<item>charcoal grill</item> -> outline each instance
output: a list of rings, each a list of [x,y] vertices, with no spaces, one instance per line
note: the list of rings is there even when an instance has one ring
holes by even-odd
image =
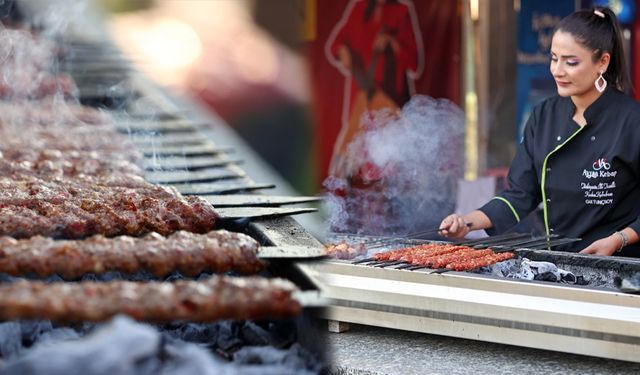
[[[640,295],[626,294],[616,289],[613,283],[614,277],[627,277],[640,273],[640,260],[616,257],[599,257],[563,252],[515,247],[503,249],[511,250],[520,258],[551,262],[563,269],[585,277],[588,285],[572,285],[539,281],[509,279],[476,271],[466,272],[442,272],[428,268],[398,269],[399,264],[376,267],[359,261],[330,260],[303,266],[304,272],[319,285],[323,296],[330,300],[330,307],[322,313],[323,317],[333,322],[354,323],[442,335],[637,362],[640,348]],[[430,242],[420,240],[384,239],[389,247],[406,247]],[[372,241],[368,236],[336,235],[331,241],[353,243]]]
[[[256,183],[241,169],[242,155],[223,143],[219,144],[215,134],[211,135],[210,123],[215,120],[200,117],[190,110],[185,103],[179,103],[142,74],[133,69],[127,60],[113,53],[118,50],[106,41],[86,42],[70,42],[66,46],[67,56],[56,68],[61,72],[69,72],[74,78],[79,88],[79,100],[83,104],[100,108],[110,113],[115,120],[116,128],[128,135],[144,157],[143,161],[148,181],[175,186],[183,194],[206,194],[225,207],[219,211],[227,218],[221,221],[224,229],[243,232],[255,238],[267,249],[272,249],[266,256],[271,259],[267,275],[289,278],[307,293],[300,296],[309,303],[301,316],[290,322],[273,322],[268,324],[278,330],[289,329],[284,336],[291,337],[321,360],[323,351],[322,330],[317,328],[312,318],[319,306],[313,296],[316,287],[299,269],[298,262],[317,258],[322,253],[311,250],[322,248],[321,244],[301,227],[290,215],[313,211],[313,208],[280,207],[284,205],[315,201],[316,197],[275,197],[271,199],[260,191],[274,187],[273,183]],[[170,328],[177,331],[192,327],[187,323],[176,323]],[[251,199],[237,199],[249,192],[253,192]],[[238,193],[230,200],[225,203],[225,196]],[[256,330],[253,336],[265,333]],[[268,322],[257,322],[264,325]]]

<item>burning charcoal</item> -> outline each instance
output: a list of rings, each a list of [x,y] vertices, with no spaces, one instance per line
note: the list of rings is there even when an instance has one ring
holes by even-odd
[[[5,358],[10,358],[18,354],[22,348],[22,341],[21,328],[19,323],[15,322],[5,322],[0,324],[0,358],[7,359]]]
[[[271,344],[271,336],[269,332],[256,324],[252,322],[245,322],[241,329],[242,337],[244,338],[248,345],[262,346]]]
[[[490,274],[497,276],[504,277],[509,277],[506,275],[510,275],[516,273],[520,268],[521,259],[511,259],[505,261],[496,263],[487,267],[490,271]]]
[[[83,281],[99,281],[106,282],[116,280],[124,280],[123,276],[120,272],[114,271],[109,271],[104,273],[100,274],[89,273],[82,276],[80,280]]]
[[[44,332],[39,338],[38,342],[46,342],[50,341],[55,342],[71,340],[79,339],[80,335],[76,331],[70,328],[66,327],[60,327],[62,328],[57,328],[50,331]]]
[[[297,338],[295,334],[298,330],[293,322],[289,321],[281,321],[283,320],[269,323],[269,331],[271,335],[270,345],[279,348],[289,347],[292,343],[296,342]]]
[[[578,285],[589,285],[590,283],[590,279],[585,278],[583,275],[577,275],[575,284]]]
[[[168,361],[154,374],[163,375],[183,374],[188,375],[228,375],[242,373],[234,371],[232,366],[226,363],[221,362],[211,355],[205,350],[194,345],[186,344],[179,345],[176,344],[172,345],[168,345],[164,348],[168,356]]]
[[[155,356],[160,340],[160,335],[150,327],[134,323],[131,319],[118,317],[94,333],[80,340],[58,342],[54,345],[50,344],[38,344],[23,356],[14,360],[8,361],[0,369],[0,374],[14,374],[21,373],[57,375],[78,373],[91,374],[143,374],[140,370],[146,360]]]
[[[225,353],[229,353],[234,351],[243,345],[242,341],[239,337],[239,327],[238,323],[229,321],[221,322],[217,325],[216,340],[216,346]]]
[[[117,317],[107,324],[101,325],[92,333],[81,339],[73,339],[74,331],[69,328],[47,329],[51,325],[47,321],[31,322],[21,329],[20,324],[15,322],[0,324],[0,353],[4,362],[0,360],[0,375],[19,373],[56,375],[61,374],[81,374],[85,375],[120,374],[130,375],[163,374],[210,375],[245,374],[265,375],[274,374],[319,374],[322,365],[315,357],[297,344],[284,351],[269,346],[261,347],[250,347],[239,354],[237,362],[229,363],[221,361],[199,346],[182,341],[197,331],[204,336],[214,337],[221,332],[225,334],[226,346],[240,347],[241,323],[224,322],[213,325],[191,325],[190,329],[182,329],[187,334],[180,338],[168,337],[143,324],[136,323],[125,317]],[[25,351],[21,343],[21,331],[45,332],[39,336],[40,343]],[[90,330],[95,325],[90,325],[79,330],[79,335]],[[175,323],[177,328],[172,331],[172,335],[182,327]],[[60,343],[61,338],[68,340]]]
[[[561,277],[561,281],[565,283],[572,284],[576,284],[578,281],[578,276],[577,276],[570,272],[563,270],[559,269],[559,272]]]
[[[51,283],[62,282],[64,281],[60,276],[56,274],[46,278],[45,280],[47,283]]]
[[[27,347],[38,341],[38,340],[43,334],[52,330],[53,328],[51,321],[47,320],[38,320],[34,321],[22,321],[21,323],[22,341]]]
[[[622,278],[617,276],[614,280],[614,285],[621,291],[625,293],[640,293],[640,273],[636,273],[636,274],[629,277]]]
[[[559,268],[553,263],[541,261],[532,261],[526,258],[522,258],[496,264],[490,267],[490,273],[498,276],[523,280],[533,280],[559,282],[583,285],[578,283],[584,282],[583,276],[577,276],[571,272]]]
[[[516,262],[516,264],[512,267],[508,269],[508,273],[504,276],[511,278],[530,280],[533,280],[534,274],[529,264],[529,259],[523,258]]]
[[[212,274],[206,273],[202,273],[195,279],[198,281],[202,281],[207,279],[211,277]]]
[[[539,262],[529,261],[528,263],[531,269],[534,273],[534,280],[539,280],[557,282],[561,280],[561,277],[559,272],[557,266],[552,263],[548,262]]]
[[[557,274],[556,274],[552,272],[545,272],[543,273],[539,273],[534,276],[534,280],[541,281],[545,281],[556,282],[560,281]]]
[[[207,324],[185,323],[186,324],[181,324],[176,328],[165,332],[172,337],[180,339],[189,342],[206,343],[210,341],[215,331],[211,324]]]
[[[169,282],[173,282],[175,281],[184,279],[184,277],[178,272],[174,272],[172,273],[166,277],[164,281]]]
[[[234,356],[234,363],[240,365],[245,364],[262,365],[259,367],[255,367],[261,371],[256,373],[264,374],[317,374],[320,370],[320,366],[307,351],[298,344],[295,344],[287,350],[281,350],[266,346],[260,347],[245,347],[238,351]]]

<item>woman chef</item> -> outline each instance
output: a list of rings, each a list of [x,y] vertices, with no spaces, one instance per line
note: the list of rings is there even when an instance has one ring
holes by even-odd
[[[546,235],[558,234],[567,237],[580,237],[582,241],[575,243],[570,251],[602,255],[640,256],[639,236],[640,228],[640,105],[621,91],[629,87],[620,27],[614,14],[608,7],[593,10],[582,10],[569,15],[560,22],[553,36],[550,54],[550,70],[556,82],[558,95],[547,99],[535,107],[527,123],[522,141],[518,148],[508,175],[509,188],[477,210],[463,216],[451,215],[442,220],[443,235],[456,238],[464,237],[470,230],[487,229],[490,234],[508,230],[542,203]]]

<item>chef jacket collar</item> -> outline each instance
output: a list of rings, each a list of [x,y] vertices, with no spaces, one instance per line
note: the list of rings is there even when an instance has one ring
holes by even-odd
[[[586,120],[588,125],[596,124],[603,113],[605,109],[611,105],[615,99],[615,93],[618,90],[612,87],[607,87],[605,91],[585,110],[584,116]],[[571,98],[567,98],[570,108],[570,113],[572,117],[575,112],[575,106]]]

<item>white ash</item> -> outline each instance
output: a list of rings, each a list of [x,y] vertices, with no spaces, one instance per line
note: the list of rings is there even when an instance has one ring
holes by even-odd
[[[525,258],[508,260],[484,267],[476,271],[478,273],[488,273],[495,276],[524,280],[538,280],[574,284],[578,281],[578,277],[571,272],[560,268],[556,265],[550,262],[540,261],[535,261]]]
[[[312,359],[304,348],[298,344],[294,344],[289,350],[274,350],[268,347],[245,347],[239,350],[234,356],[234,363],[243,366],[243,373],[247,374],[264,375],[309,375],[318,373],[321,370],[318,366],[310,368],[307,365]],[[290,369],[284,372],[276,372],[283,371],[282,367]],[[265,364],[270,365],[265,367]]]
[[[120,374],[124,375],[169,374],[257,374],[318,374],[322,366],[303,348],[298,345],[294,345],[288,349],[278,349],[271,347],[248,347],[237,352],[235,362],[228,362],[221,360],[199,345],[171,338],[157,331],[152,327],[121,316],[115,318],[109,323],[100,326],[93,332],[82,338],[63,341],[51,341],[39,342],[32,348],[0,362],[0,375],[22,373],[36,375],[41,374],[54,375],[80,374],[87,375]],[[14,342],[20,337],[18,323],[10,322],[0,326],[0,337],[10,336]],[[16,345],[7,340],[0,342],[0,350],[6,345]]]
[[[17,354],[21,350],[22,346],[22,332],[21,325],[17,322],[4,322],[0,324],[0,357],[5,358],[9,358]]]
[[[636,293],[634,294],[640,293],[640,272],[630,276],[624,277],[615,277],[614,282],[615,286],[625,293]]]

